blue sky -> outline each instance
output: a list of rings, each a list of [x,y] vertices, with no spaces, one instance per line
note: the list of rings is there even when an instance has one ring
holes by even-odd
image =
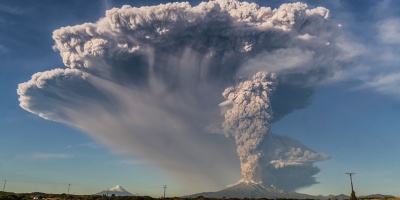
[[[85,133],[67,125],[45,120],[20,108],[16,91],[18,84],[27,81],[36,72],[64,67],[59,53],[53,50],[52,32],[61,27],[96,21],[103,16],[106,9],[129,4],[133,6],[156,5],[167,1],[35,1],[15,1],[7,0],[0,2],[0,90],[2,94],[0,101],[0,182],[7,180],[6,191],[17,192],[31,192],[36,191],[56,193],[67,192],[68,184],[71,183],[71,193],[82,194],[91,194],[119,184],[132,193],[157,197],[161,196],[163,191],[162,186],[168,184],[167,194],[172,196],[218,189],[205,186],[196,189],[181,183],[163,171],[160,167],[116,153]],[[344,172],[357,172],[353,179],[357,195],[381,193],[399,196],[400,172],[399,148],[400,134],[400,94],[398,88],[400,84],[399,56],[400,50],[400,25],[400,1],[348,1],[344,0],[327,2],[307,1],[310,7],[323,6],[331,10],[331,18],[342,25],[343,32],[357,44],[358,56],[352,65],[333,81],[319,87],[314,95],[312,103],[306,108],[295,111],[272,125],[273,133],[287,135],[300,141],[312,149],[329,154],[331,159],[316,164],[321,170],[315,177],[319,183],[307,188],[301,189],[297,192],[312,194],[350,194],[348,177]],[[284,1],[254,1],[261,5],[275,7]],[[197,5],[198,1],[192,1],[191,5]]]

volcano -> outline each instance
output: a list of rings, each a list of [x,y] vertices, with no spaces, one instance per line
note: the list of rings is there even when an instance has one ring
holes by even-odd
[[[104,190],[95,194],[96,195],[104,195],[109,196],[113,195],[118,196],[132,196],[134,195],[125,190],[122,186],[118,185],[114,187],[106,190]]]
[[[185,197],[191,197],[193,198],[201,196],[208,198],[266,198],[270,199],[285,198],[306,199],[315,198],[315,196],[304,194],[292,192],[286,192],[273,186],[267,187],[261,184],[253,182],[247,182],[243,181],[236,184],[230,186],[220,191],[214,192],[206,192],[194,194]]]

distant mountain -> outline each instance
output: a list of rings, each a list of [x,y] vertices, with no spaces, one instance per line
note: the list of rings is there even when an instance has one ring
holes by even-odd
[[[113,188],[96,193],[95,195],[103,195],[112,196],[114,194],[116,196],[132,196],[134,195],[125,190],[122,186],[118,185],[114,187]]]
[[[331,195],[325,196],[325,199],[340,200],[350,199],[350,196],[348,195],[341,194],[339,195]]]
[[[375,198],[379,199],[390,198],[395,198],[395,196],[390,195],[376,194],[372,194],[370,195],[364,196],[360,196],[360,198]]]
[[[318,198],[314,196],[292,192],[285,192],[281,190],[274,187],[266,187],[260,184],[253,182],[240,182],[227,188],[223,190],[215,192],[206,192],[185,196],[186,197],[190,197],[194,198],[200,196],[208,198],[267,198],[271,199],[282,198],[288,198],[305,199]]]

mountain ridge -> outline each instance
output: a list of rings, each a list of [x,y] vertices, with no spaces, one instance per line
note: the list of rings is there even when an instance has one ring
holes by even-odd
[[[230,186],[222,190],[214,192],[205,192],[184,196],[185,197],[190,197],[194,198],[200,196],[211,198],[275,198],[294,198],[303,199],[312,198],[316,196],[292,192],[286,192],[280,189],[276,188],[272,186],[268,187],[264,186],[264,185],[253,182],[240,182]]]
[[[230,186],[222,190],[214,192],[203,192],[190,195],[182,196],[189,198],[196,198],[200,196],[207,198],[238,198],[242,199],[247,198],[257,198],[280,199],[289,199],[287,198],[296,199],[317,199],[326,200],[331,199],[340,200],[349,199],[351,196],[343,194],[337,195],[313,195],[305,194],[294,192],[286,192],[273,186],[267,187],[261,184],[253,182],[240,182]],[[358,196],[361,198],[367,198],[378,197],[382,198],[395,197],[391,195],[373,194],[372,195]]]

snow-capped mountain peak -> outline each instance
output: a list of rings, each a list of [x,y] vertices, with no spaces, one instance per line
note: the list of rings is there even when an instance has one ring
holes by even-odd
[[[122,187],[123,186],[118,185],[116,186],[115,187],[104,190],[98,193],[95,194],[98,195],[104,195],[109,196],[113,195],[118,196],[133,196],[133,195]]]
[[[122,186],[118,185],[116,185],[116,186],[108,190],[111,191],[126,192],[126,191]]]

